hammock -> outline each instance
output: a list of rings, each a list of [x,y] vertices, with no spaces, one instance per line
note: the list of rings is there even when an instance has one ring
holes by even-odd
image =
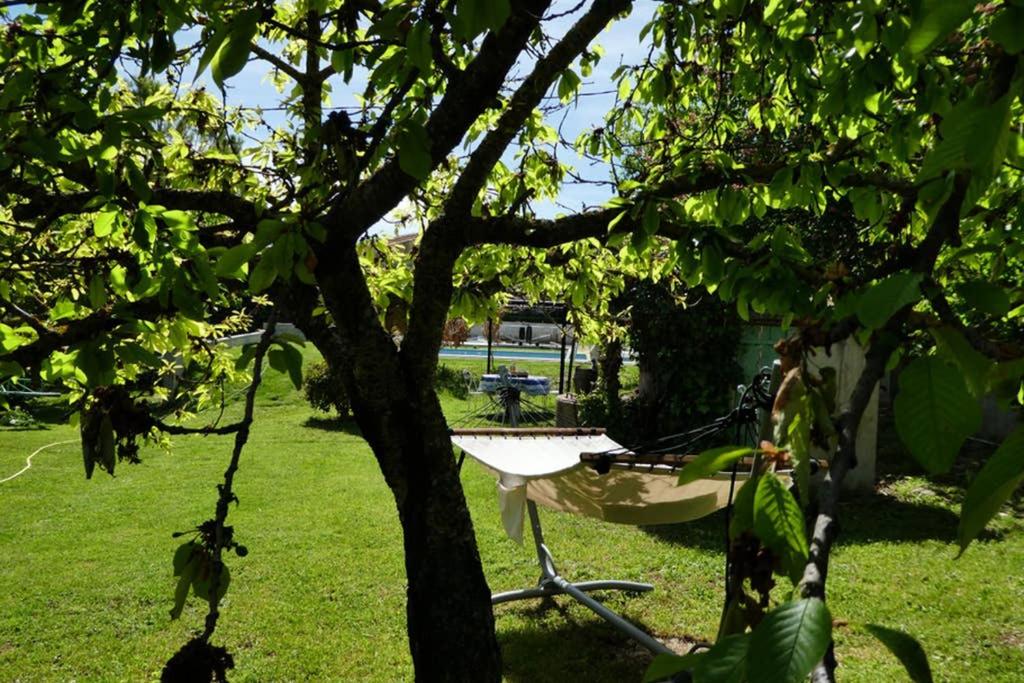
[[[541,576],[536,587],[493,594],[492,604],[515,600],[568,594],[657,655],[673,651],[587,594],[588,590],[651,591],[653,585],[628,581],[606,580],[572,583],[560,575],[543,537],[537,506],[596,518],[609,522],[639,525],[674,523],[693,520],[729,506],[737,491],[750,476],[751,460],[742,460],[727,471],[679,487],[678,469],[694,458],[693,446],[730,428],[745,429],[744,441],[755,442],[754,427],[758,421],[758,410],[769,407],[779,375],[778,368],[762,371],[745,390],[736,408],[730,414],[689,432],[672,435],[629,449],[609,438],[602,429],[554,428],[498,428],[452,429],[452,443],[494,474],[498,480],[499,506],[506,534],[521,544],[525,512],[529,515]],[[508,392],[514,406],[505,405],[502,415],[518,416],[519,392]],[[828,464],[812,462],[812,469]]]
[[[637,525],[667,524],[690,521],[707,515],[728,505],[731,489],[734,493],[750,474],[738,472],[736,482],[728,472],[682,486],[677,485],[678,467],[664,464],[644,464],[621,462],[632,453],[606,435],[603,429],[483,429],[453,430],[452,443],[494,474],[498,481],[499,505],[505,532],[521,544],[527,499],[550,509],[592,517],[608,522]],[[602,475],[580,458],[584,454],[600,454],[614,452],[619,462]]]

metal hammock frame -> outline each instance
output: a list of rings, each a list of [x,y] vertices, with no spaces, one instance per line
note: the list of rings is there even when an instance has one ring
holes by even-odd
[[[692,449],[699,444],[734,428],[737,440],[746,439],[754,443],[758,437],[757,426],[765,422],[767,415],[764,411],[770,410],[779,378],[778,364],[772,369],[764,368],[743,390],[735,408],[728,414],[700,427],[630,446],[597,453],[581,453],[581,460],[600,473],[607,473],[612,467],[620,468],[676,471],[694,458]],[[617,580],[604,580],[573,582],[562,576],[557,569],[553,556],[544,539],[537,504],[529,498],[526,502],[538,563],[541,573],[536,586],[493,594],[491,600],[494,605],[512,601],[566,594],[594,612],[613,626],[655,654],[675,654],[668,647],[595,599],[588,592],[602,590],[618,590],[637,593],[652,591],[655,586],[645,583]],[[752,461],[745,459],[734,464],[729,473],[730,483],[725,519],[725,594],[729,596],[729,528],[736,482],[740,465],[752,466]],[[518,426],[517,413],[509,410],[509,401],[523,401],[518,391],[499,393],[499,404],[503,410],[502,417],[511,416],[512,428],[466,429],[466,433],[492,432],[496,435],[514,435]],[[532,428],[521,430],[525,433],[553,435],[588,430]],[[484,410],[478,410],[464,417],[468,419],[480,418]],[[463,451],[457,464],[460,468],[466,455]],[[494,404],[484,407],[489,410],[495,410]]]

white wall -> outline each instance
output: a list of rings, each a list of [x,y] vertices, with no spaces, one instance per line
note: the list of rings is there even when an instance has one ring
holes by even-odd
[[[837,374],[837,389],[836,400],[837,414],[845,410],[849,405],[851,396],[857,381],[865,365],[865,352],[852,338],[831,346],[831,355],[826,355],[823,349],[817,349],[810,356],[808,362],[811,369],[815,371],[825,367],[835,368]],[[874,489],[877,451],[879,389],[876,385],[863,415],[857,435],[856,446],[857,467],[850,471],[844,481],[844,489],[868,492]],[[825,453],[819,452],[815,457],[823,457]]]

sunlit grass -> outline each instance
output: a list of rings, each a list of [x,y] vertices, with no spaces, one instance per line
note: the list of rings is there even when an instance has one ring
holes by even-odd
[[[251,553],[245,558],[230,557],[233,578],[216,639],[235,653],[235,681],[324,680],[406,681],[412,677],[404,630],[404,583],[400,531],[392,500],[370,452],[352,425],[307,422],[316,415],[281,375],[270,372],[257,404],[257,422],[235,483],[241,501],[228,518]],[[205,605],[192,597],[180,621],[170,621],[172,532],[186,529],[212,516],[217,484],[229,457],[231,437],[177,437],[170,452],[146,449],[142,466],[120,466],[114,479],[98,471],[90,481],[84,480],[80,449],[73,444],[42,452],[28,472],[0,488],[0,680],[145,680],[157,677],[165,660],[202,624]],[[890,483],[883,494],[843,505],[843,534],[831,566],[829,598],[833,616],[850,623],[836,627],[837,645],[844,681],[901,680],[898,663],[856,625],[872,621],[916,633],[929,653],[938,681],[1016,681],[1024,667],[1024,581],[1024,523],[1007,515],[959,560],[953,560],[958,489],[940,487],[922,478],[904,477]],[[661,637],[694,640],[712,638],[721,607],[722,521],[720,514],[695,523],[651,529],[611,525],[555,513],[542,513],[547,537],[562,571],[572,579],[621,578],[651,581],[658,589],[639,597],[608,594],[608,604]],[[650,657],[582,608],[562,598],[554,606],[532,601],[495,609],[508,681],[638,681]],[[538,575],[532,548],[517,546],[504,536],[497,513],[493,480],[468,462],[462,472],[488,580],[495,591],[531,585]],[[75,429],[51,424],[40,430],[0,431],[0,478],[21,468],[26,454],[46,443],[77,438]],[[467,411],[467,403],[442,397],[451,418]],[[557,377],[557,364],[537,364],[529,370]],[[482,370],[478,361],[445,360],[452,367]]]

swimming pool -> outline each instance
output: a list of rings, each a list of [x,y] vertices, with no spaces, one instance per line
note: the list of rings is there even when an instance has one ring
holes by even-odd
[[[555,349],[527,348],[496,346],[492,348],[492,357],[496,360],[526,360],[556,362],[560,361],[560,351]],[[483,346],[463,346],[461,347],[443,347],[438,354],[440,358],[474,358],[487,359],[487,348]],[[577,350],[575,364],[588,362],[588,355]],[[566,355],[568,360],[568,351]]]

